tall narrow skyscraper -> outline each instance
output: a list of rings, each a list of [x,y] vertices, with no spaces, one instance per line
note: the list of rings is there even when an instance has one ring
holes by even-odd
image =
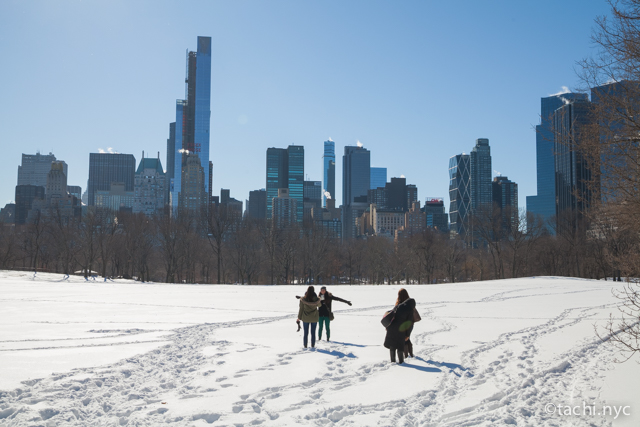
[[[541,107],[540,124],[536,126],[536,164],[537,186],[537,196],[526,196],[526,206],[527,212],[540,215],[545,222],[556,215],[556,179],[554,145],[553,116],[554,111],[566,104],[576,100],[588,100],[588,95],[577,93],[565,93],[541,98]],[[554,233],[553,227],[548,227],[549,232]]]
[[[490,208],[492,203],[492,164],[489,144],[489,140],[485,138],[476,139],[476,144],[470,155],[470,172],[471,176],[470,180],[471,210],[476,211],[483,207]]]
[[[176,152],[175,147],[176,127],[176,123],[170,123],[170,129],[169,137],[167,140],[166,165],[167,167],[165,179],[166,179],[165,187],[166,195],[166,203],[170,203],[171,197],[171,184],[175,176],[174,172],[175,170],[175,162]]]
[[[197,52],[187,52],[186,100],[177,100],[176,105],[176,118],[174,146],[174,176],[171,188],[172,208],[177,209],[183,182],[182,175],[186,164],[187,156],[197,155],[205,175],[204,179],[205,193],[204,200],[210,200],[211,190],[209,183],[210,127],[211,69],[211,37],[204,37],[198,36]]]
[[[343,239],[349,239],[356,236],[356,220],[366,209],[368,205],[367,200],[368,191],[370,188],[370,151],[366,149],[360,144],[356,146],[345,146],[343,160],[343,189],[342,193],[343,203],[343,208],[342,212],[343,216]]]
[[[460,154],[450,158],[449,167],[449,171],[450,183],[449,187],[450,205],[449,213],[450,217],[450,229],[460,235],[465,236],[469,227],[468,218],[471,208],[470,173],[470,156],[466,154]]]
[[[331,138],[324,142],[323,169],[324,175],[323,180],[324,190],[329,193],[330,197],[334,199],[336,198],[335,185],[335,165],[336,161],[335,152],[335,143]],[[323,207],[326,207],[326,194],[322,194],[322,203]]]
[[[283,188],[288,188],[288,154],[286,149],[276,148],[267,148],[266,159],[266,191],[267,219],[271,219],[273,210],[273,199],[278,197],[278,189]]]
[[[557,226],[566,225],[575,226],[578,220],[582,218],[583,212],[591,205],[593,194],[589,182],[592,176],[587,161],[582,154],[573,148],[573,144],[579,140],[583,126],[587,125],[591,119],[591,113],[592,107],[590,102],[586,100],[576,100],[555,110],[553,117],[553,125],[556,135],[554,142],[556,185],[556,204]]]
[[[304,215],[304,146],[299,146],[291,145],[287,148],[288,158],[288,180],[289,198],[296,200],[296,220],[298,223],[302,223]]]
[[[518,186],[516,182],[511,181],[505,176],[499,176],[494,178],[492,183],[493,203],[495,208],[499,209],[502,219],[502,225],[505,230],[512,230],[517,229],[519,216],[518,205]]]

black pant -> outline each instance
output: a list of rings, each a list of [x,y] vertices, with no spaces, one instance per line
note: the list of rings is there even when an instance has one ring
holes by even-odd
[[[316,334],[316,330],[317,322],[303,322],[303,327],[304,331],[303,342],[305,348],[306,348],[308,343],[309,325],[311,325],[311,346],[315,348]]]
[[[399,349],[391,348],[390,351],[391,362],[396,362],[396,358],[395,356],[396,352],[398,356],[398,363],[401,364],[404,362],[404,354],[403,349]]]

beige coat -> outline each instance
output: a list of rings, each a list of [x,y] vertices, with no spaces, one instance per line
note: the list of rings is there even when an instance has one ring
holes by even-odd
[[[313,323],[317,323],[319,320],[319,315],[318,308],[321,303],[320,299],[316,297],[316,299],[310,302],[306,301],[304,297],[300,298],[299,307],[298,319],[304,322]]]

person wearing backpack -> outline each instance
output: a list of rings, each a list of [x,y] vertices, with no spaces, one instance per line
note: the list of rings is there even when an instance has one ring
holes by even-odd
[[[414,318],[414,312],[416,304],[414,299],[410,298],[408,292],[403,288],[399,290],[398,295],[394,309],[393,319],[386,329],[386,334],[384,342],[384,346],[390,350],[390,354],[391,362],[396,362],[396,352],[398,357],[398,364],[404,363],[404,356],[405,342],[409,340],[410,335],[413,328]]]
[[[303,341],[304,347],[307,348],[309,331],[311,328],[311,347],[315,347],[315,336],[316,328],[319,318],[318,308],[321,304],[319,299],[316,294],[313,286],[309,286],[304,296],[300,299],[299,304],[298,321],[302,321],[304,330]]]

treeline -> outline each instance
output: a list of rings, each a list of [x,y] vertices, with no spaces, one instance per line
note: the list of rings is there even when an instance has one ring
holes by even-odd
[[[532,276],[567,276],[597,278],[634,274],[632,265],[621,262],[623,255],[638,248],[638,238],[617,229],[600,228],[598,232],[579,227],[559,227],[552,236],[547,225],[521,213],[505,228],[503,215],[494,211],[470,219],[470,231],[466,239],[451,239],[448,234],[431,229],[396,240],[375,236],[342,242],[332,236],[328,230],[310,225],[278,229],[268,223],[242,218],[233,211],[218,206],[203,215],[180,214],[176,217],[123,213],[115,214],[91,209],[81,218],[70,220],[56,211],[38,215],[33,223],[12,227],[0,227],[0,268],[52,272],[109,278],[119,277],[166,283],[223,283],[268,284],[319,283],[327,284],[446,283]]]

